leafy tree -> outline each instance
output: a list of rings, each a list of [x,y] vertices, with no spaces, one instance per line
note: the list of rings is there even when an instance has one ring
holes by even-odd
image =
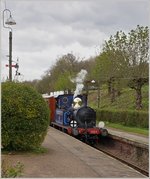
[[[120,83],[120,79],[118,78],[121,74],[121,70],[118,65],[118,61],[116,59],[113,51],[107,51],[109,52],[104,52],[100,54],[100,55],[96,57],[95,62],[95,67],[93,69],[93,75],[95,76],[96,82],[97,80],[100,84],[107,83],[108,87],[108,93],[110,96],[111,102],[114,102],[116,96],[119,94],[120,90],[118,87]]]
[[[62,74],[61,75],[58,79],[55,84],[55,89],[59,90],[61,90],[59,91],[64,90],[64,92],[68,90],[68,91],[72,89],[73,87],[73,83],[71,83],[70,78],[70,73],[69,72],[65,72]]]
[[[87,70],[89,75],[90,75],[91,68],[95,62],[95,60],[94,58],[90,58],[86,60],[82,59],[79,59],[79,57],[75,57],[73,54],[69,53],[67,54],[62,56],[56,59],[56,63],[46,71],[40,80],[26,81],[24,83],[34,87],[39,93],[49,93],[52,91],[61,90],[65,90],[63,91],[70,90],[68,91],[75,89],[75,85],[70,79],[75,77],[78,72],[82,69],[86,69]]]
[[[79,59],[72,54],[68,53],[68,54],[62,56],[57,59],[55,64],[48,70],[47,71],[38,85],[43,87],[46,92],[47,90],[48,94],[50,91],[63,90],[70,90],[75,88],[75,84],[71,82],[71,78],[75,77],[75,76],[82,68],[86,68],[88,66],[86,62],[81,60],[80,62]]]
[[[128,46],[127,50],[129,55],[129,66],[130,64],[129,71],[129,75],[131,78],[131,79],[128,84],[128,86],[136,91],[136,107],[137,109],[141,109],[142,107],[142,86],[146,83],[148,82],[149,72],[149,64],[148,66],[149,60],[149,51],[148,53],[149,45],[149,31],[148,27],[139,26],[139,24],[135,30],[131,30],[130,34],[129,32]]]
[[[39,81],[36,85],[36,89],[37,89],[39,93],[43,94],[46,93],[50,93],[51,89],[53,85],[52,85],[50,76],[51,75],[47,74],[43,76],[41,80],[39,80]]]
[[[54,87],[55,90],[62,90],[69,89],[73,88],[73,84],[70,79],[71,79],[71,78],[76,72],[78,68],[78,62],[75,56],[69,53],[69,54],[61,56],[63,57],[58,58],[56,64],[52,67],[50,71],[51,77]]]
[[[141,110],[142,106],[142,95],[141,91],[142,87],[148,80],[148,72],[149,74],[148,67],[148,62],[149,56],[148,52],[149,46],[149,32],[148,27],[144,27],[138,25],[136,29],[129,32],[127,36],[123,31],[117,32],[115,36],[111,36],[109,40],[105,42],[103,50],[106,54],[112,54],[112,58],[114,58],[115,64],[115,72],[117,72],[117,76],[120,76],[120,78],[125,78],[129,79],[129,84],[128,82],[129,87],[135,89],[136,95],[136,108]]]

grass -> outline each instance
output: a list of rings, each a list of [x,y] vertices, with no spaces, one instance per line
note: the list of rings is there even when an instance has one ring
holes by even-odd
[[[106,129],[107,127],[110,128],[108,127],[118,129],[123,131],[128,132],[139,134],[147,136],[149,135],[149,130],[147,129],[139,128],[135,127],[131,127],[120,125],[122,124],[110,123],[111,122],[108,123],[107,121],[106,125]]]
[[[107,86],[105,85],[104,85],[100,87],[100,109],[113,110],[117,111],[118,110],[124,110],[126,111],[131,110],[132,111],[136,110],[135,107],[135,90],[132,89],[128,87],[124,88],[122,88],[121,93],[121,95],[117,97],[116,98],[115,102],[111,103],[110,101],[110,97],[108,94]],[[148,136],[149,131],[146,129],[141,128],[131,127],[124,126],[120,124],[110,123],[108,123],[105,128],[110,127],[122,130],[128,132],[130,132],[144,135]],[[148,112],[149,108],[149,87],[150,86],[146,85],[142,87],[142,104],[143,106],[142,111],[147,112]],[[89,91],[88,101],[88,105],[96,109],[98,104],[97,97],[97,90],[92,90],[94,91]]]
[[[1,174],[2,178],[14,178],[22,176],[23,171],[24,167],[24,165],[22,163],[18,162],[16,163],[18,164],[11,166],[13,165],[10,165],[8,161],[5,159],[6,160],[2,160],[1,168],[2,170],[1,169]]]
[[[43,154],[48,152],[48,149],[44,147],[40,146],[42,147],[35,148],[30,151],[29,152],[37,154]]]
[[[48,152],[48,149],[42,146],[38,147],[36,147],[32,149],[24,151],[18,151],[12,150],[12,151],[4,149],[1,150],[2,154],[12,154],[10,153],[16,154],[20,154],[18,153],[24,154],[28,153],[37,154],[43,154]]]
[[[110,96],[109,96],[107,91],[107,87],[108,86],[104,85],[100,88],[100,108],[103,109],[109,109],[109,110],[113,109],[131,110],[135,110],[135,90],[132,89],[127,87],[128,88],[123,88],[121,91],[121,95],[117,97],[113,103],[110,102]],[[142,89],[142,104],[143,106],[142,111],[148,111],[149,105],[149,87],[148,85],[144,85]],[[89,91],[88,102],[89,106],[96,108],[98,103],[97,98],[97,90],[92,90],[94,91]]]

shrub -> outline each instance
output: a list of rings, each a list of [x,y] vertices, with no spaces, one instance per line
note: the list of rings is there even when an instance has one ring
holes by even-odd
[[[41,95],[32,88],[26,85],[20,83],[6,82],[2,84],[2,124],[1,128],[2,134],[2,145],[4,149],[13,150],[28,150],[37,147],[39,147],[43,141],[45,136],[46,135],[49,123],[49,110],[47,105]]]
[[[97,119],[98,121],[102,121],[101,120],[110,122],[115,123],[121,124],[126,126],[135,127],[144,128],[148,128],[149,126],[149,116],[148,112],[132,110],[114,110],[100,109],[96,109]]]

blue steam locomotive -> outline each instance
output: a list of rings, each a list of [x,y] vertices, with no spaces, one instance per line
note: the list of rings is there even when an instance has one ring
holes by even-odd
[[[50,125],[71,135],[85,142],[92,144],[99,141],[101,135],[102,136],[107,136],[108,132],[107,130],[103,128],[103,122],[101,122],[102,126],[96,127],[96,114],[95,110],[88,106],[87,105],[87,95],[79,95],[74,98],[73,94],[62,94],[64,95],[59,95],[56,97],[52,96],[44,98],[47,100],[50,110],[51,114],[50,119]]]

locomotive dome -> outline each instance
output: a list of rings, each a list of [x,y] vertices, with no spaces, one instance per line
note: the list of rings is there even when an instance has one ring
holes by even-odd
[[[74,102],[78,103],[78,102],[82,101],[81,98],[77,97],[74,99]]]
[[[81,108],[82,102],[81,98],[77,97],[75,99],[74,97],[73,103],[74,103],[73,107],[75,108],[73,109],[78,109],[80,106]]]

